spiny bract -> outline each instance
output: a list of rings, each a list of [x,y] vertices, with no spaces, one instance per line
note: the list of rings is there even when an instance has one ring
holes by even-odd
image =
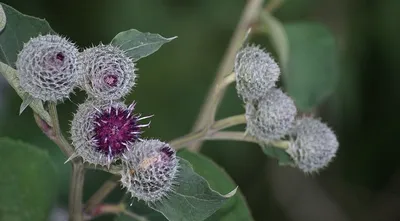
[[[71,124],[71,137],[72,143],[75,148],[75,153],[73,157],[82,156],[83,160],[96,165],[108,166],[117,160],[126,153],[133,144],[138,141],[141,133],[141,128],[149,126],[149,124],[143,125],[139,125],[138,121],[149,117],[143,117],[141,118],[133,113],[135,105],[134,103],[127,107],[124,103],[120,102],[89,100],[79,106]]]
[[[248,46],[239,51],[236,57],[234,69],[236,76],[236,87],[237,91],[240,96],[245,102],[257,100],[264,96],[267,92],[267,91],[275,86],[276,81],[278,81],[280,73],[280,69],[278,65],[268,52],[266,52],[262,49],[257,46]]]
[[[127,154],[128,161],[127,159],[124,164],[124,169],[121,173],[121,184],[131,193],[132,197],[135,197],[146,202],[154,202],[160,200],[164,197],[167,197],[169,192],[172,190],[174,184],[174,180],[177,174],[178,166],[178,162],[175,150],[166,143],[156,140],[144,140],[144,141],[136,143],[131,150]]]
[[[97,99],[108,100],[114,100],[122,98],[130,92],[135,84],[135,79],[137,78],[135,66],[131,59],[127,56],[123,50],[111,45],[101,45],[103,44],[84,50],[80,56],[82,67],[84,71],[84,75],[80,83],[82,88],[91,96]]]
[[[275,140],[279,139],[287,134],[292,127],[297,113],[297,110],[294,103],[292,99],[279,89],[274,88],[269,91],[266,95],[257,102],[253,103],[249,103],[246,105],[246,109],[247,131],[256,138],[260,140]]]
[[[49,35],[40,36],[30,39],[24,46],[18,55],[16,63],[16,67],[19,74],[20,85],[23,90],[34,98],[46,101],[58,101],[69,97],[69,95],[73,90],[77,83],[78,78],[81,74],[79,62],[78,60],[79,52],[73,43],[62,37],[57,35]]]
[[[329,164],[335,156],[339,145],[336,135],[328,126],[319,120],[308,117],[305,117],[298,120],[290,135],[291,143],[289,147],[286,151],[293,159],[298,168],[307,173],[316,172]]]

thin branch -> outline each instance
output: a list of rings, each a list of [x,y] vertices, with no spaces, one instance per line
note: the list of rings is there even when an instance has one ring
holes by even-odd
[[[120,176],[118,175],[113,175],[110,179],[105,182],[91,197],[86,203],[84,212],[87,214],[91,214],[93,210],[97,205],[101,204],[106,197],[114,190],[114,188],[118,186],[118,182],[120,178]]]
[[[49,112],[51,119],[51,121],[53,125],[52,129],[57,143],[59,147],[67,157],[69,157],[74,153],[74,149],[73,148],[63,135],[60,128],[57,110],[56,104],[52,102],[49,105]],[[51,138],[50,138],[50,139],[54,140]]]
[[[146,217],[142,216],[139,215],[127,210],[124,210],[123,213],[124,214],[136,220],[141,221],[148,221],[148,219]]]
[[[256,143],[260,142],[254,138],[254,137],[246,135],[244,132],[238,132],[230,131],[224,132],[226,131],[220,131],[222,132],[217,132],[204,139],[205,140],[225,140],[240,141]]]
[[[204,103],[202,107],[199,115],[192,130],[193,131],[198,131],[211,125],[214,121],[216,107],[221,101],[225,91],[225,88],[218,92],[220,88],[218,86],[222,79],[228,74],[232,72],[233,67],[235,58],[237,51],[241,48],[243,41],[246,37],[248,33],[248,30],[257,18],[263,2],[263,0],[248,0],[239,22],[233,35],[231,39],[230,44],[226,52],[219,68],[217,72],[216,77]],[[196,151],[201,147],[202,142],[198,142],[191,145],[190,148],[191,150]],[[217,94],[218,93],[218,96],[214,96]]]
[[[170,146],[176,149],[181,149],[194,142],[203,140],[206,137],[220,130],[222,130],[233,126],[242,124],[246,123],[246,119],[244,115],[240,114],[241,115],[232,116],[218,121],[211,125],[210,129],[204,129],[200,131],[193,133],[187,135],[173,140],[169,142]]]
[[[82,204],[82,200],[84,181],[84,171],[85,173],[84,165],[81,159],[72,162],[72,174],[70,183],[69,204],[69,220],[72,221],[83,221],[83,214],[82,210],[83,206]]]

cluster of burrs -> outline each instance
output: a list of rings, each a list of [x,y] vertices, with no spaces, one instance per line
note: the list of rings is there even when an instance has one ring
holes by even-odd
[[[247,132],[261,142],[271,142],[283,139],[287,139],[289,145],[285,150],[291,157],[298,168],[307,173],[315,172],[327,166],[335,156],[339,145],[335,134],[326,124],[315,118],[309,117],[299,117],[297,113],[297,109],[293,100],[280,89],[276,87],[276,83],[279,79],[281,71],[278,65],[269,53],[257,46],[250,45],[245,47],[237,54],[234,68],[236,79],[236,88],[239,95],[246,104]]]
[[[142,116],[134,113],[135,103],[126,106],[123,99],[133,88],[137,77],[135,64],[125,52],[116,46],[102,44],[80,51],[75,44],[60,36],[50,34],[33,38],[25,44],[18,56],[16,65],[19,76],[21,89],[34,98],[47,102],[58,102],[68,98],[75,88],[79,88],[85,91],[88,96],[85,102],[79,105],[71,123],[71,138],[75,151],[69,160],[80,156],[84,162],[96,165],[108,167],[119,164],[122,185],[130,192],[132,196],[147,202],[155,202],[168,195],[172,188],[177,174],[178,163],[175,150],[166,143],[156,140],[141,139],[142,128],[148,127],[151,123],[139,124],[141,120],[147,119],[151,116]]]

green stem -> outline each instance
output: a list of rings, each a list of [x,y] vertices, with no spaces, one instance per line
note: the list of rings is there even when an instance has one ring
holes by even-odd
[[[241,47],[244,41],[248,35],[248,30],[258,17],[260,11],[262,6],[263,0],[248,0],[239,22],[233,35],[231,39],[230,44],[225,54],[217,73],[216,77],[212,86],[202,107],[199,115],[196,121],[192,131],[198,131],[203,128],[207,128],[212,125],[215,119],[215,113],[219,104],[223,97],[226,88],[219,88],[218,86],[225,76],[232,72],[233,67],[236,54]],[[202,143],[201,142],[197,142],[190,145],[189,149],[195,151],[199,151]],[[218,94],[218,96],[214,95]]]
[[[52,102],[49,105],[49,112],[53,126],[52,128],[56,139],[58,144],[60,148],[67,157],[69,157],[74,153],[74,149],[73,148],[63,135],[60,128],[59,120],[57,110],[56,103]]]
[[[84,165],[81,159],[77,160],[72,161],[72,174],[70,182],[69,204],[69,221],[83,221],[83,214],[82,207],[83,209],[82,200],[84,181],[84,174],[85,170]]]
[[[200,131],[186,135],[182,137],[176,139],[169,142],[170,146],[176,149],[180,149],[185,147],[193,142],[200,141],[212,134],[220,130],[222,130],[233,126],[242,124],[246,123],[246,119],[244,114],[239,114],[241,115],[232,116],[218,121],[211,125],[210,129],[204,129]]]
[[[91,214],[92,212],[96,207],[98,205],[108,196],[108,194],[114,190],[114,188],[118,186],[118,181],[120,178],[120,176],[118,175],[113,175],[111,178],[104,183],[103,184],[90,198],[86,203],[84,212],[87,214]]]

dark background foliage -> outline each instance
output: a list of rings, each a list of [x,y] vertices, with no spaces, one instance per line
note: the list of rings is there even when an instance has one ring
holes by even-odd
[[[336,36],[340,53],[340,80],[335,93],[318,108],[319,115],[332,126],[337,133],[341,144],[337,158],[331,166],[317,175],[305,175],[295,169],[279,167],[275,161],[266,157],[257,145],[234,142],[206,142],[202,151],[210,156],[232,176],[246,197],[256,220],[349,220],[394,221],[400,219],[400,162],[398,158],[400,152],[396,131],[400,131],[400,119],[396,113],[400,104],[398,85],[400,69],[400,25],[400,0],[367,1],[357,0],[286,0],[284,5],[274,13],[283,22],[303,20],[319,21],[325,23]],[[100,42],[107,43],[119,32],[132,28],[145,32],[159,33],[165,37],[178,36],[176,40],[164,46],[156,54],[138,61],[139,75],[138,85],[127,101],[136,100],[138,112],[155,115],[150,129],[146,131],[145,136],[159,138],[167,141],[189,132],[216,71],[246,1],[218,0],[165,0],[143,1],[136,0],[58,1],[34,0],[8,0],[4,1],[23,13],[47,19],[54,30],[68,37],[84,48]],[[62,208],[67,204],[69,166],[63,164],[65,157],[36,127],[30,110],[18,116],[18,112],[21,101],[14,91],[0,77],[0,135],[20,139],[47,149],[59,168],[59,179],[53,181],[62,190],[57,205]],[[244,109],[231,85],[221,107],[218,117],[242,113]],[[77,103],[83,101],[83,94],[78,92],[71,101],[61,105],[61,122],[66,132]],[[86,180],[85,195],[86,200],[109,175],[102,172],[89,172]],[[118,200],[122,191],[115,191],[109,201]],[[256,37],[259,42],[266,44],[268,39]]]

